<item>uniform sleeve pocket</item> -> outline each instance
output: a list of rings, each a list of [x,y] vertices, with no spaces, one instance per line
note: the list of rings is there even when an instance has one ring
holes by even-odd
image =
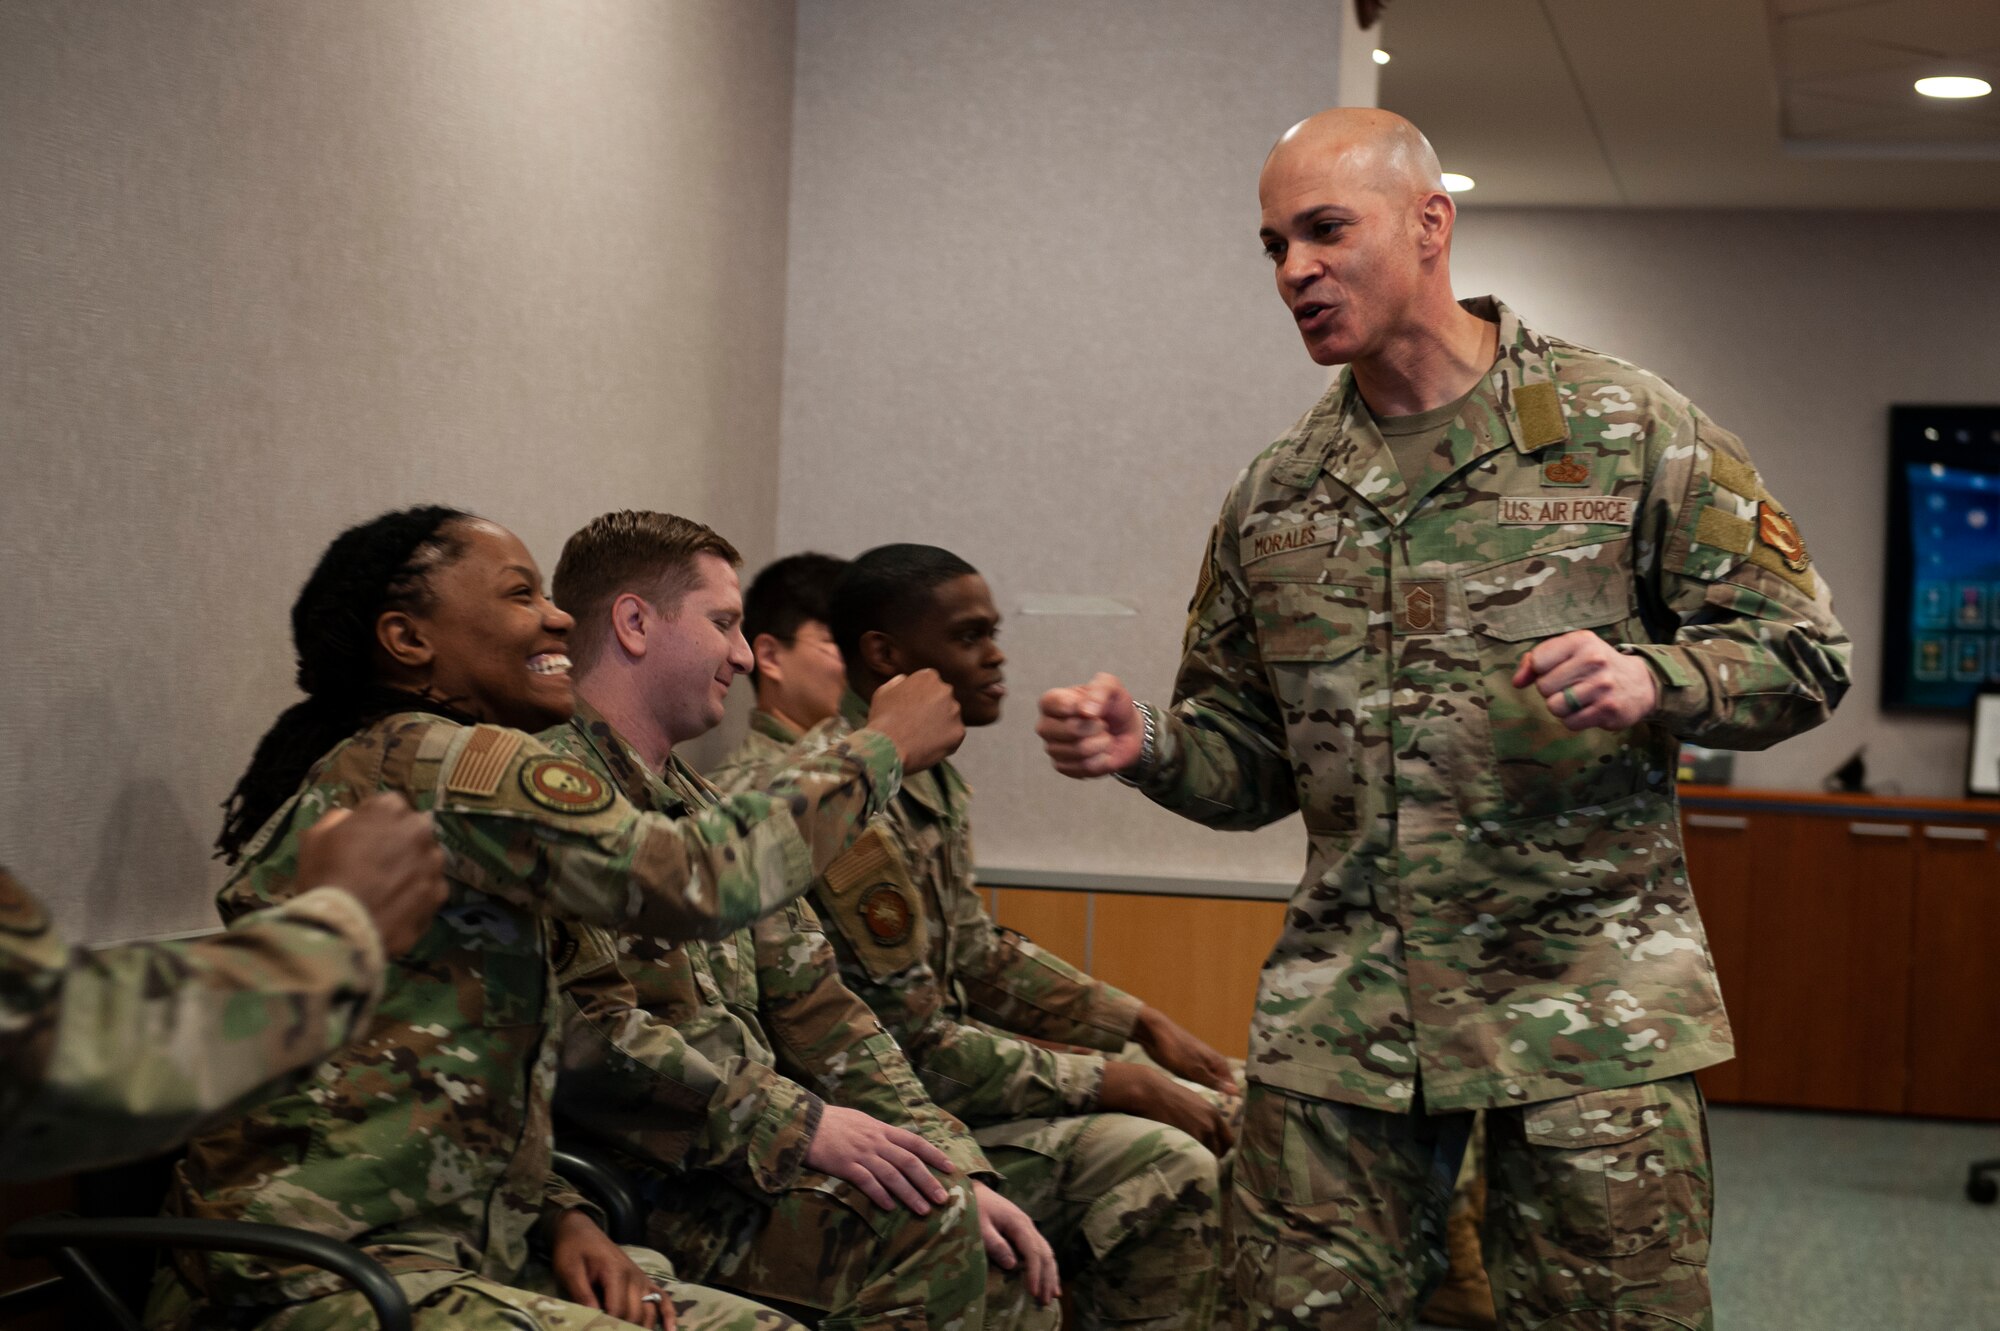
[[[1255,582],[1251,588],[1259,651],[1266,662],[1324,662],[1342,659],[1366,644],[1369,613],[1366,590],[1327,584],[1284,582]]]
[[[1532,557],[1466,577],[1467,603],[1475,630],[1489,637],[1510,642],[1544,638],[1568,631],[1605,627],[1628,620],[1633,612],[1632,577],[1619,555],[1625,545],[1624,541],[1585,552],[1569,551]]]

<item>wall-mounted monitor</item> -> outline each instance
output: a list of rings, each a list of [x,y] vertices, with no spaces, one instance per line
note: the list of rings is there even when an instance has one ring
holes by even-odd
[[[1889,543],[1885,598],[1882,704],[1885,709],[1964,712],[1983,687],[2000,686],[2000,406],[1894,406],[1890,414]]]

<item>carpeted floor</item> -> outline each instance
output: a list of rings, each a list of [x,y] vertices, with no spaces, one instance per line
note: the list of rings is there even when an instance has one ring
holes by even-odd
[[[1718,1331],[2000,1331],[2000,1206],[1974,1206],[1963,1194],[1968,1163],[2000,1156],[2000,1126],[1738,1108],[1715,1108],[1711,1125],[1718,1191],[1711,1271]]]

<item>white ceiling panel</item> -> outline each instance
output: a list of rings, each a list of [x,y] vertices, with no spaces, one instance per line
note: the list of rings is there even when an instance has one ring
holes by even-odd
[[[1409,116],[1432,137],[1449,168],[1474,176],[1479,185],[1461,204],[1671,207],[2000,209],[2000,96],[1953,103],[1920,97],[1910,85],[1927,73],[1975,73],[2000,86],[2000,0],[1529,0],[1397,0],[1384,17],[1379,40],[1395,57],[1381,75],[1381,105]]]

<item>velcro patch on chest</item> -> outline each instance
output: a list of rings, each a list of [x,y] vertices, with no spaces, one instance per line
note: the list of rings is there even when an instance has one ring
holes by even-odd
[[[474,728],[459,753],[444,786],[446,793],[490,799],[497,791],[511,761],[525,738],[521,731],[480,724]]]
[[[1340,524],[1337,518],[1327,517],[1303,522],[1288,523],[1261,531],[1245,537],[1239,542],[1239,564],[1248,565],[1272,556],[1310,547],[1333,545],[1338,541]]]
[[[1446,627],[1448,586],[1442,581],[1428,580],[1400,583],[1392,594],[1397,633],[1418,634],[1440,632]]]
[[[1611,525],[1630,528],[1635,522],[1637,498],[1605,495],[1504,497],[1499,500],[1498,520],[1501,525],[1524,526],[1544,526],[1582,524]]]
[[[1521,431],[1521,443],[1533,450],[1569,437],[1556,387],[1552,383],[1541,382],[1520,385],[1513,394],[1516,417]]]
[[[1575,454],[1565,453],[1542,463],[1541,478],[1544,486],[1567,487],[1580,487],[1588,483],[1592,474],[1590,465]]]

